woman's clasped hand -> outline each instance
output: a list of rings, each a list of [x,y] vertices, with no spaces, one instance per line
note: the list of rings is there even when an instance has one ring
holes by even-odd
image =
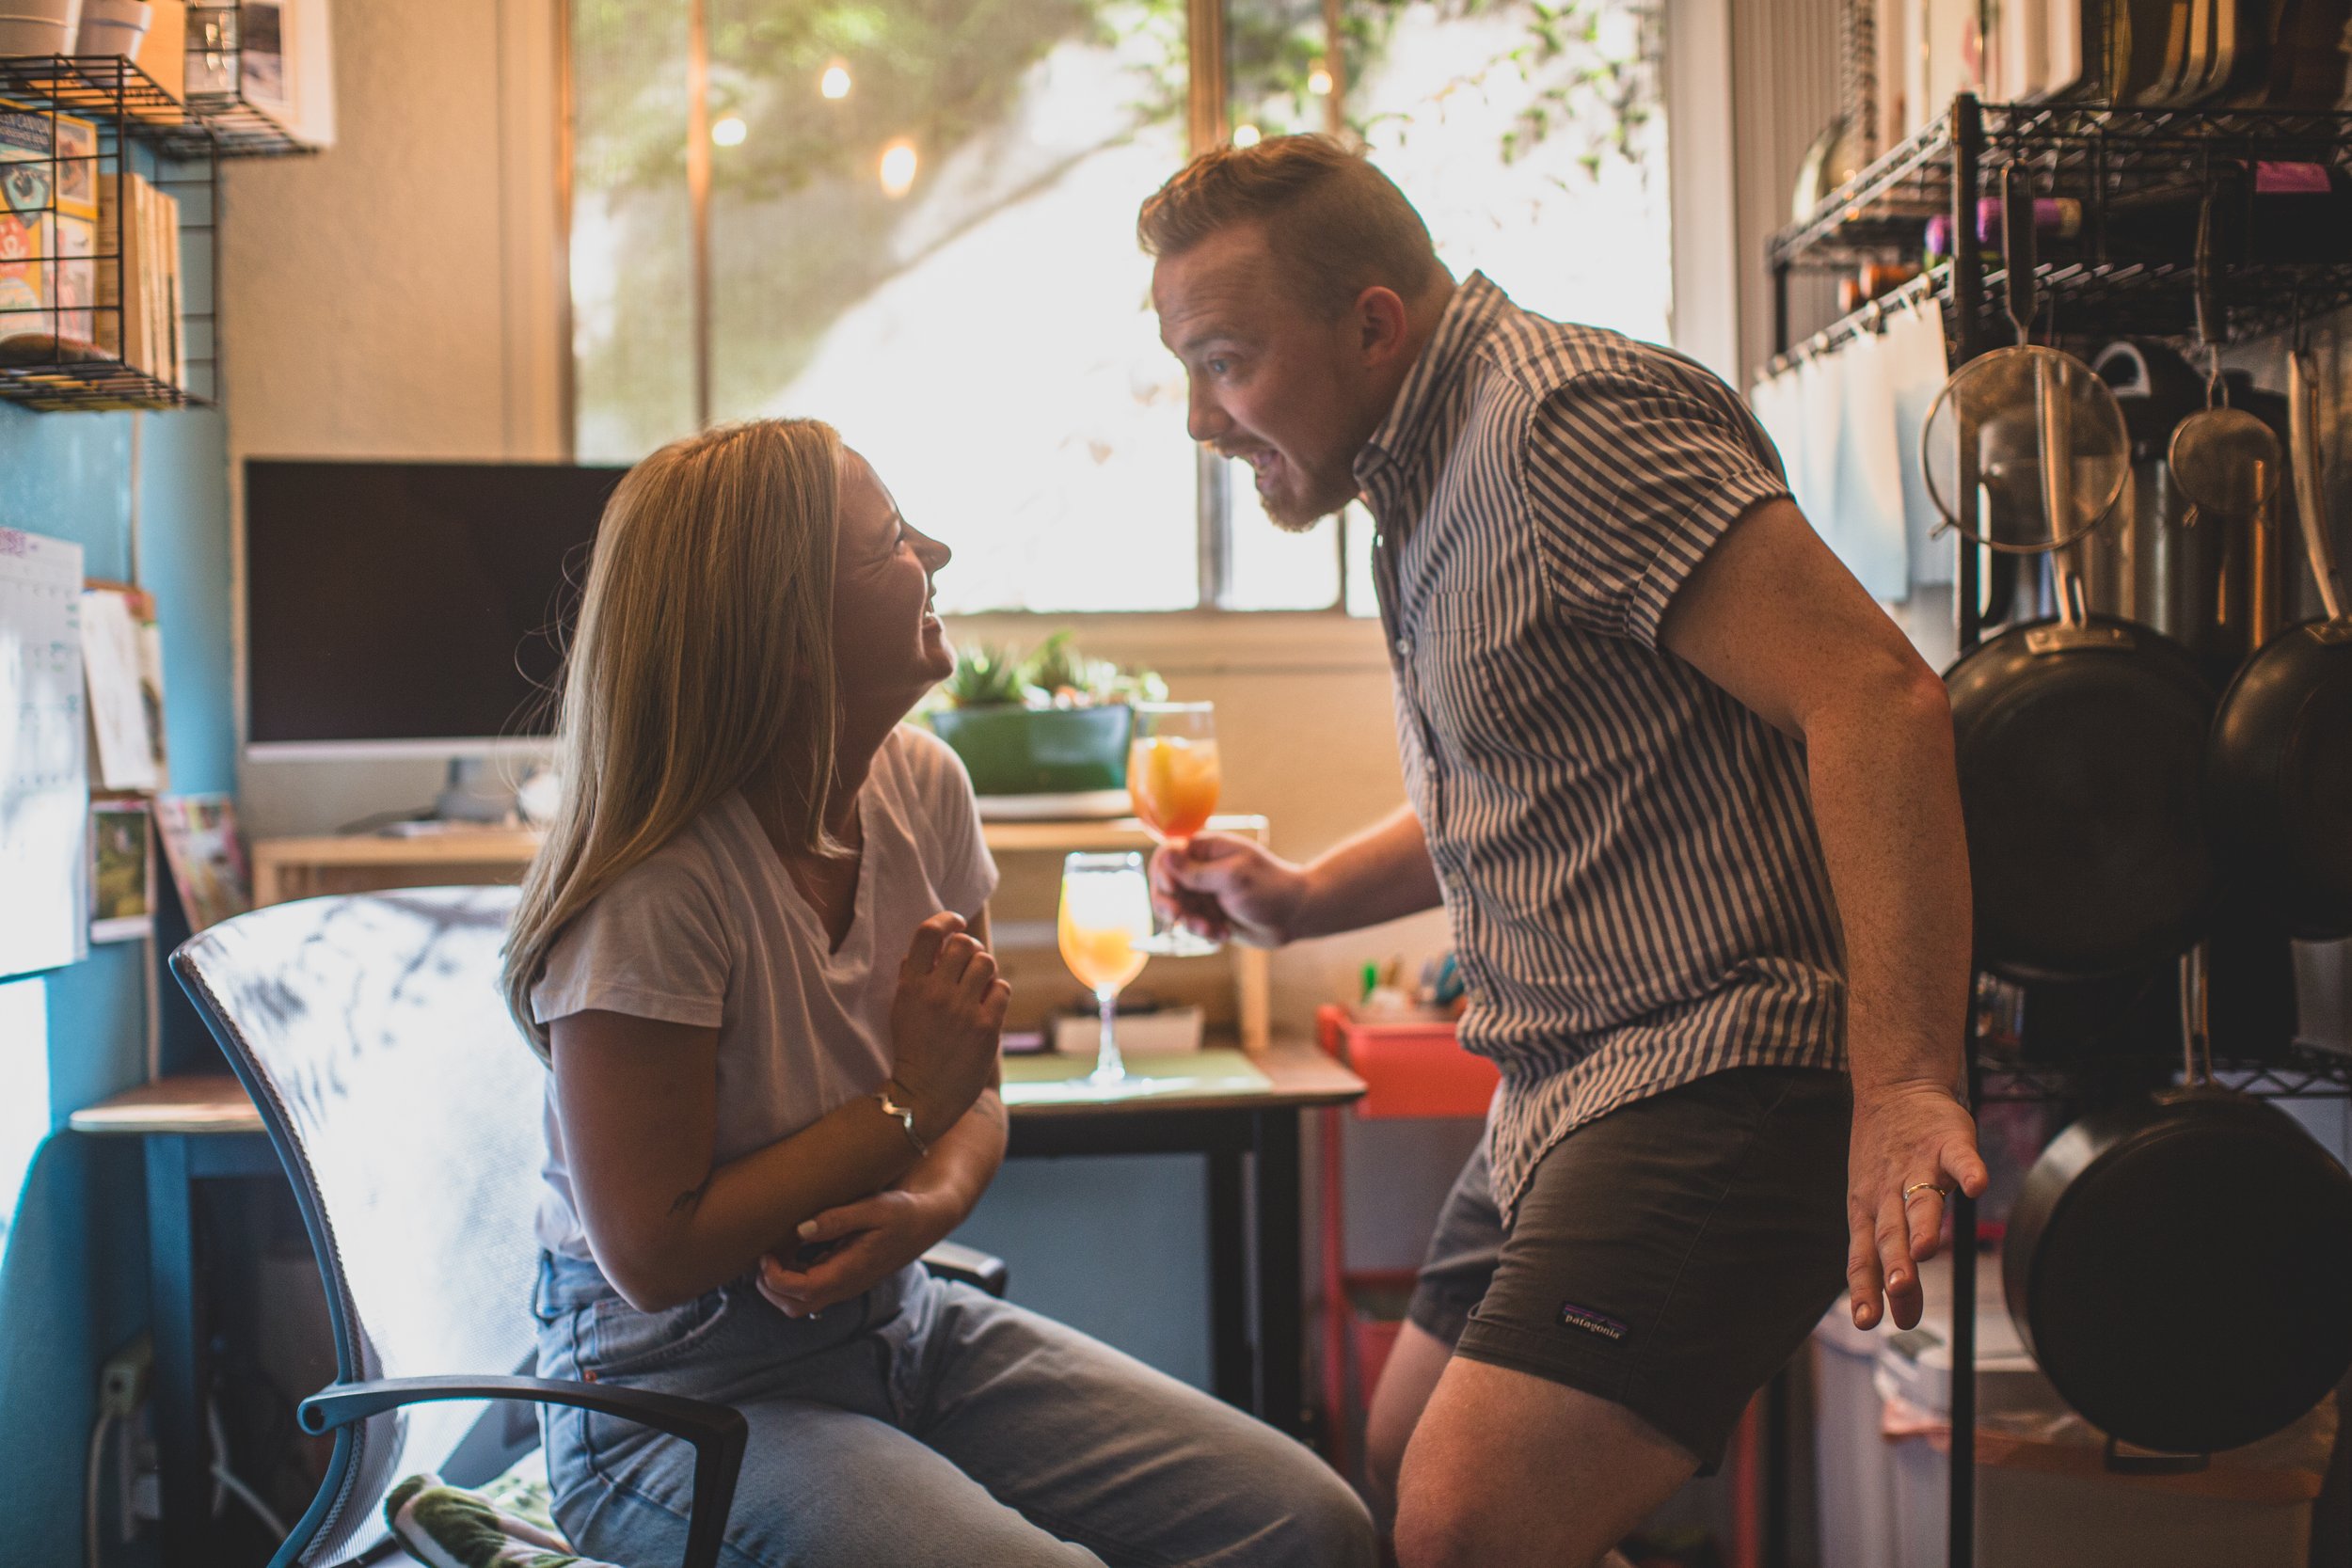
[[[997,1078],[997,1051],[1010,991],[993,958],[967,930],[964,919],[950,911],[941,911],[918,926],[902,965],[890,1015],[894,1080],[916,1114],[916,1133],[927,1141],[952,1125]]]

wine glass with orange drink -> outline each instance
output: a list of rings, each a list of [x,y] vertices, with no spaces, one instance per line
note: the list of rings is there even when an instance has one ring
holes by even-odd
[[[1120,990],[1138,975],[1148,958],[1140,944],[1148,941],[1154,927],[1142,857],[1131,851],[1117,853],[1072,853],[1065,859],[1057,927],[1059,948],[1071,972],[1094,993],[1102,1015],[1098,1063],[1089,1077],[1096,1084],[1119,1083],[1126,1076],[1115,1035],[1116,1003]]]
[[[1205,828],[1217,806],[1222,776],[1211,703],[1135,703],[1127,770],[1128,792],[1136,816],[1155,839],[1164,845],[1182,845]],[[1144,939],[1144,951],[1173,956],[1197,956],[1216,952],[1220,945],[1179,926],[1172,926]]]

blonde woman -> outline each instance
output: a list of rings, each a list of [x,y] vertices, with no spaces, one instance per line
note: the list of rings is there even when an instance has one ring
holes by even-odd
[[[663,448],[629,473],[606,511],[565,676],[560,730],[568,798],[527,883],[506,961],[508,1004],[549,1066],[542,1276],[535,1303],[544,1371],[723,1401],[744,1411],[753,1435],[726,1535],[725,1561],[762,1568],[1180,1564],[1334,1568],[1374,1560],[1369,1519],[1353,1495],[1306,1450],[1248,1417],[1059,1324],[925,1273],[915,1259],[968,1214],[1004,1157],[1007,1117],[993,1084],[1007,989],[989,952],[986,904],[995,883],[967,778],[951,752],[901,719],[953,663],[930,595],[949,550],[909,526],[870,467],[818,421],[780,420],[729,427]],[[685,1536],[691,1450],[617,1420],[551,1407],[542,1418],[559,1518],[581,1550],[629,1565],[676,1560]]]

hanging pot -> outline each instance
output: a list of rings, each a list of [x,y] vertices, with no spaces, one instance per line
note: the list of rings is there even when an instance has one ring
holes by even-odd
[[[2206,757],[2205,784],[2213,832],[2237,879],[2297,938],[2324,941],[2352,936],[2352,617],[2335,561],[2317,468],[2315,386],[2300,345],[2289,355],[2292,464],[2300,534],[2327,613],[2269,639],[2235,676],[2221,701]]]
[[[2036,511],[2057,577],[2058,617],[2011,626],[1959,659],[1946,673],[1975,898],[1977,963],[2016,980],[2088,979],[2114,975],[2179,955],[2201,932],[2213,885],[2197,785],[2214,704],[2212,689],[2181,645],[2141,626],[2087,611],[2071,550],[2084,508],[2074,483],[2087,473],[2115,478],[2092,520],[2112,502],[2127,455],[2111,393],[2083,367],[2114,419],[2116,441],[2087,462],[2079,455],[2084,405],[2058,393],[2058,376],[2035,373],[2033,480],[2042,495]],[[1994,443],[1987,431],[2012,419],[1996,399],[1972,419],[1964,397],[1947,438],[1960,448],[1942,504],[1948,518],[1978,511],[1964,499]],[[2015,205],[2026,193],[2006,183],[2011,209],[2004,228],[2011,317],[2022,326],[2032,319],[2031,227]],[[2022,554],[2017,533],[1970,536]],[[2036,354],[2081,366],[2054,351],[1999,350],[1999,355]],[[1933,418],[1922,442],[1934,451]]]
[[[2328,1395],[2352,1363],[2352,1178],[2300,1125],[2273,1104],[2213,1086],[2204,1027],[2201,954],[2183,962],[2186,1084],[2180,1089],[2111,1106],[2070,1125],[2029,1169],[2004,1239],[2003,1285],[2013,1322],[2042,1371],[2074,1410],[2113,1440],[2172,1453],[2208,1453],[2251,1444],[2293,1423]]]

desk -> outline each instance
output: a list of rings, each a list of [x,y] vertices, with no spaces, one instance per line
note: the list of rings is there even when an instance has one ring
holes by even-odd
[[[1330,1057],[1303,1044],[1280,1042],[1253,1060],[1273,1085],[1260,1095],[1176,1095],[1096,1105],[1076,1102],[1020,1107],[1011,1114],[1010,1158],[1180,1152],[1206,1155],[1213,1387],[1218,1396],[1296,1435],[1306,1430],[1303,1364],[1299,1125],[1306,1109],[1347,1103],[1364,1093],[1364,1083]],[[232,1076],[163,1079],[76,1112],[70,1125],[85,1134],[141,1136],[144,1146],[151,1253],[150,1308],[155,1355],[153,1410],[162,1473],[164,1560],[167,1568],[203,1562],[209,1489],[200,1393],[207,1378],[195,1240],[195,1183],[206,1180],[283,1174],[259,1115]]]

